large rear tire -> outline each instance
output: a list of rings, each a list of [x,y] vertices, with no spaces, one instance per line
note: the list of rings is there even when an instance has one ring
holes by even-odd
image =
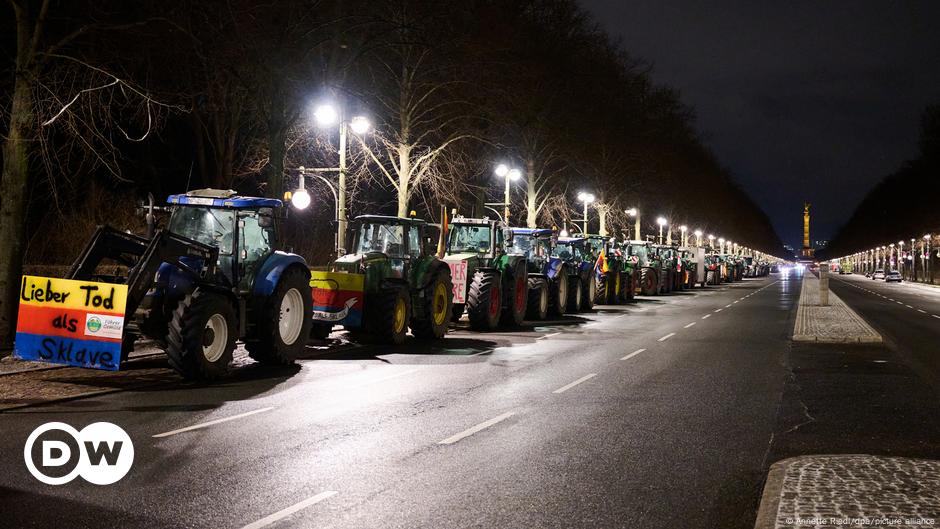
[[[170,365],[185,379],[195,379],[210,380],[223,376],[232,360],[237,338],[236,314],[232,303],[222,294],[197,289],[180,301],[168,325],[167,352]]]
[[[595,304],[606,304],[607,300],[607,287],[610,276],[610,272],[605,273],[601,273],[595,282],[595,289],[594,300]]]
[[[528,298],[526,315],[528,319],[537,320],[543,320],[547,317],[549,301],[548,286],[546,280],[541,277],[528,278]]]
[[[399,285],[386,285],[372,299],[366,298],[367,321],[369,337],[376,342],[399,345],[405,342],[411,310],[410,298],[406,287]]]
[[[608,274],[607,288],[605,294],[605,303],[609,305],[615,305],[620,303],[620,291],[622,288],[622,275],[620,271],[611,270]]]
[[[640,270],[640,290],[642,295],[647,296],[652,296],[658,294],[658,278],[656,272],[651,268],[646,267]]]
[[[468,291],[466,307],[471,328],[478,331],[492,331],[498,327],[501,310],[501,277],[499,272],[477,270],[474,275]]]
[[[526,315],[529,296],[529,286],[525,262],[519,261],[515,267],[506,284],[511,284],[511,288],[504,289],[506,298],[504,304],[504,309],[501,322],[505,325],[516,326],[521,325],[524,320]]]
[[[587,312],[593,309],[595,302],[596,289],[595,284],[595,273],[592,269],[589,273],[589,280],[582,283],[582,304],[580,308],[581,312]]]
[[[416,338],[434,340],[441,339],[446,335],[451,318],[452,302],[452,292],[453,288],[449,269],[442,269],[436,273],[428,286],[424,288],[425,309],[424,314],[419,315],[415,314],[411,322],[412,333]]]
[[[635,269],[628,274],[625,274],[625,286],[623,295],[623,299],[624,303],[633,301],[635,299],[636,291],[636,273]]]
[[[558,271],[556,276],[550,283],[550,309],[549,311],[552,315],[559,316],[563,315],[567,310],[568,288],[568,282],[569,276],[565,267],[561,267]]]
[[[312,319],[312,297],[309,279],[302,269],[295,267],[287,269],[281,277],[275,290],[264,302],[263,308],[259,314],[260,320],[256,322],[257,334],[245,344],[250,356],[257,361],[268,364],[291,365],[304,351],[307,340],[311,333]]]
[[[568,295],[566,312],[571,313],[575,313],[580,311],[583,303],[582,297],[583,295],[583,290],[581,278],[577,276],[571,276],[568,281]]]

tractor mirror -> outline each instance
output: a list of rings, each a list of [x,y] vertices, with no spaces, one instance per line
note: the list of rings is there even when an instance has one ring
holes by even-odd
[[[272,208],[260,208],[258,211],[258,225],[263,228],[269,228],[274,226],[274,212]]]

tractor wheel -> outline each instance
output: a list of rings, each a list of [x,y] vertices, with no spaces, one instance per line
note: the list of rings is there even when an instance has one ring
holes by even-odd
[[[430,284],[425,289],[424,294],[426,313],[419,318],[415,317],[411,322],[412,332],[417,339],[442,339],[447,332],[451,317],[453,288],[449,269],[443,270],[436,273]]]
[[[492,331],[498,327],[502,304],[501,291],[501,277],[499,272],[491,271],[486,272],[478,270],[474,273],[469,289],[467,299],[467,310],[471,328],[478,331]]]
[[[596,290],[595,281],[595,274],[592,269],[589,273],[589,280],[585,282],[582,282],[582,298],[581,296],[582,303],[580,309],[581,312],[587,312],[592,310],[595,303]]]
[[[605,303],[609,305],[614,305],[619,304],[620,298],[619,294],[622,288],[622,274],[618,271],[609,271]]]
[[[502,324],[507,325],[516,326],[521,325],[526,315],[527,307],[529,296],[529,287],[525,264],[524,262],[519,262],[513,271],[509,280],[512,284],[512,288],[507,288],[504,294],[506,297],[502,318]]]
[[[658,292],[658,278],[656,272],[651,268],[642,268],[640,271],[640,290],[642,295],[649,296],[656,295]]]
[[[606,304],[607,300],[607,284],[610,279],[610,272],[602,273],[599,278],[595,282],[595,291],[594,298],[595,304]]]
[[[411,310],[410,296],[406,287],[399,285],[385,285],[371,300],[367,295],[366,302],[367,318],[368,332],[372,340],[381,343],[400,345],[404,342],[407,333]]]
[[[460,304],[454,303],[452,305],[451,322],[458,322],[464,314],[465,304]]]
[[[252,340],[246,342],[246,348],[250,356],[257,361],[268,364],[291,365],[304,351],[307,340],[311,333],[312,317],[312,296],[308,276],[299,268],[290,268],[285,271],[273,293],[264,302],[264,306],[260,313],[260,321],[256,322],[257,333]]]
[[[139,336],[133,333],[125,333],[122,339],[121,346],[120,359],[120,363],[124,363],[128,360],[130,352],[134,350],[135,343]]]
[[[568,276],[566,268],[562,267],[558,272],[555,278],[550,283],[550,310],[551,314],[558,316],[562,315],[566,312],[568,295]]]
[[[622,298],[622,302],[625,303],[629,302],[635,299],[636,284],[635,279],[635,272],[631,272],[630,274],[625,274],[623,293]]]
[[[236,315],[233,305],[224,295],[198,289],[181,300],[173,314],[168,327],[167,348],[166,350],[170,364],[184,379],[215,379],[225,374],[232,360],[237,338]]]
[[[549,300],[548,285],[545,279],[541,277],[533,277],[527,279],[528,285],[528,294],[527,311],[526,315],[529,319],[538,320],[543,320],[547,317]]]
[[[577,276],[571,276],[568,281],[569,288],[567,300],[567,305],[566,312],[571,313],[579,312],[583,303],[582,297],[583,293],[581,278]]]

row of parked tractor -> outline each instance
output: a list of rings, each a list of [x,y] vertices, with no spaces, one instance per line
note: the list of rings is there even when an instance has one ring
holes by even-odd
[[[768,274],[769,267],[748,257],[716,254],[700,248],[591,235],[560,237],[555,229],[514,228],[492,219],[457,217],[438,226],[419,219],[371,215],[359,216],[350,223],[349,251],[328,266],[311,268],[301,256],[276,249],[284,206],[278,199],[238,196],[234,191],[206,189],[168,197],[166,228],[157,227],[152,203],[147,216],[150,229],[145,237],[107,226],[100,227],[68,273],[67,280],[127,285],[120,354],[123,362],[139,337],[149,337],[167,352],[170,365],[186,379],[214,379],[227,371],[239,340],[253,359],[267,364],[291,364],[303,353],[309,339],[324,339],[338,326],[344,327],[353,341],[401,344],[409,331],[417,339],[441,339],[454,322],[465,316],[471,329],[484,331],[591,310],[597,304],[624,304],[639,294],[650,296]]]

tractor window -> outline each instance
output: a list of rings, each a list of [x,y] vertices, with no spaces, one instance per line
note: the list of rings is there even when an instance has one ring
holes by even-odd
[[[360,228],[356,253],[380,252],[386,254],[390,257],[403,257],[403,226],[396,224],[372,223],[364,222]]]
[[[521,234],[519,235],[514,235],[512,247],[510,248],[510,252],[515,255],[529,254],[532,244],[532,238],[528,235]]]
[[[448,239],[448,251],[451,253],[488,253],[490,250],[491,231],[489,226],[465,225],[456,225],[451,227]]]
[[[420,231],[417,226],[410,226],[408,229],[408,252],[411,257],[416,258],[420,257],[422,248],[422,243],[420,235]]]
[[[573,258],[580,258],[581,254],[580,249],[576,245],[568,243],[559,243],[555,248],[554,255],[564,260],[569,260]]]
[[[169,231],[178,235],[218,248],[220,255],[232,255],[234,251],[234,212],[230,210],[203,207],[181,206],[173,210],[169,223]]]
[[[240,271],[241,283],[246,288],[250,287],[256,274],[258,266],[271,252],[274,238],[273,228],[260,227],[257,212],[245,212],[239,214],[240,227],[239,256],[242,267]]]

